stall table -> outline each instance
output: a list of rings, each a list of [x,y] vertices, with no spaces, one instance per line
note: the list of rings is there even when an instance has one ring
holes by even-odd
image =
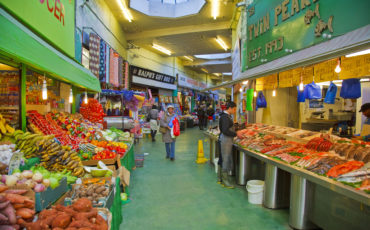
[[[318,226],[324,229],[334,229],[338,230],[345,229],[367,229],[370,224],[370,195],[362,191],[359,191],[351,187],[303,169],[269,157],[265,155],[252,150],[243,148],[237,145],[234,145],[237,151],[263,162],[266,164],[264,205],[268,202],[267,206],[279,203],[278,199],[289,201],[290,212],[289,225],[295,229],[310,229]],[[250,170],[242,170],[248,175],[244,175],[245,178],[250,178]],[[245,164],[245,167],[254,167],[250,164]],[[290,178],[290,186],[287,180],[288,175]],[[290,187],[290,193],[285,191]]]
[[[214,159],[215,159],[217,155],[216,152],[217,152],[216,149],[218,138],[218,136],[210,134],[211,133],[205,132],[204,131],[205,137],[206,135],[209,139],[210,143],[210,151],[209,149],[210,153],[209,155],[210,157],[210,161],[209,161],[212,166],[214,163]]]

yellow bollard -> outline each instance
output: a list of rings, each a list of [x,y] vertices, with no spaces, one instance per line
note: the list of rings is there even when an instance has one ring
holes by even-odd
[[[203,145],[203,142],[204,141],[200,140],[198,142],[198,150],[196,163],[201,164],[205,163],[209,160],[204,157]]]

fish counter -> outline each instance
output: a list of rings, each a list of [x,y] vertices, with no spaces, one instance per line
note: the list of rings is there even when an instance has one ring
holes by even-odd
[[[353,141],[330,135],[308,131],[262,124],[253,124],[242,130],[238,131],[235,140],[234,150],[237,152],[239,169],[237,175],[237,183],[244,185],[246,180],[255,179],[265,179],[264,206],[268,208],[290,208],[289,225],[295,229],[310,229],[319,227],[325,229],[366,229],[370,224],[370,197],[369,193],[370,185],[370,152],[367,143]]]

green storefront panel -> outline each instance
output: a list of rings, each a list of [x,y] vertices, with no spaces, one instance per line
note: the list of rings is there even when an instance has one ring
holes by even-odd
[[[370,8],[370,0],[359,0],[353,1],[341,0],[256,0],[248,8],[248,13],[246,29],[247,35],[246,41],[242,46],[242,69],[243,71],[268,62],[297,51],[342,35],[354,30],[370,24],[370,15],[368,11]]]
[[[11,58],[17,62],[23,63],[46,73],[55,78],[82,88],[85,88],[92,91],[100,92],[101,90],[99,80],[88,70],[78,63],[64,55],[52,47],[33,33],[2,9],[0,9],[0,31],[6,31],[0,35],[0,53],[3,55]]]

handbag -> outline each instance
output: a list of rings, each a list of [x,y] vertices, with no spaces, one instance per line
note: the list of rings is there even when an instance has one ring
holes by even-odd
[[[337,92],[337,86],[332,82],[331,82],[325,97],[324,102],[328,104],[335,104],[335,100]]]
[[[315,84],[315,82],[313,82],[307,85],[306,86],[304,90],[305,94],[305,98],[310,100],[315,99],[321,99],[322,97],[322,91],[319,85]]]
[[[265,108],[267,107],[267,103],[263,93],[261,90],[259,93],[258,91],[258,95],[256,101],[257,108]]]
[[[168,128],[166,127],[160,126],[159,131],[160,133],[165,134],[168,130]],[[167,120],[167,116],[165,113],[164,120]]]
[[[361,87],[360,80],[355,78],[351,78],[353,79],[349,79],[343,80],[342,85],[341,91],[340,92],[340,96],[345,99],[356,99],[360,97],[361,97]]]

